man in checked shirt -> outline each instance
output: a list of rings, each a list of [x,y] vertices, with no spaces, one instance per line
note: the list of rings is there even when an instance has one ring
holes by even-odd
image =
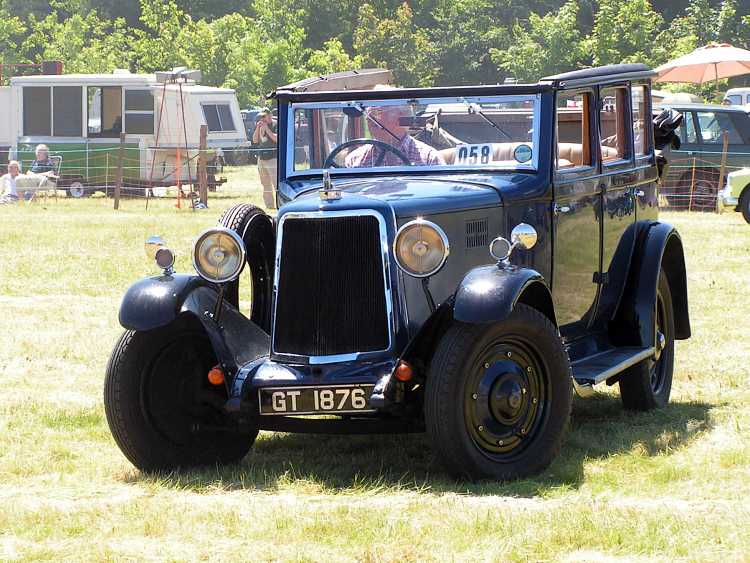
[[[435,165],[446,165],[445,161],[441,154],[434,148],[408,135],[408,128],[399,124],[400,117],[411,117],[411,109],[407,106],[376,106],[367,109],[365,115],[369,129],[374,139],[387,143],[397,149],[407,157],[410,165],[418,166]],[[363,145],[346,156],[345,161],[345,167],[404,166],[404,162],[399,156],[374,145]]]

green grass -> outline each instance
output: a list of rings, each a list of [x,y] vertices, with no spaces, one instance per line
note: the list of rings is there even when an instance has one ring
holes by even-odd
[[[146,236],[160,233],[177,250],[177,269],[189,270],[189,248],[198,231],[215,223],[221,210],[239,201],[261,201],[257,183],[229,169],[230,185],[211,197],[208,210],[175,209],[173,200],[127,200],[117,213],[105,199],[43,201],[0,209],[0,560],[349,560],[372,561],[463,560],[741,560],[750,558],[750,359],[748,310],[750,229],[738,215],[676,214],[663,216],[681,230],[687,253],[693,339],[678,343],[673,400],[668,408],[643,414],[624,413],[614,388],[575,402],[571,431],[561,456],[541,476],[507,484],[454,482],[442,472],[422,435],[331,437],[263,433],[241,466],[159,476],[142,475],[124,459],[109,434],[102,408],[103,373],[109,352],[121,330],[116,321],[120,298],[131,282],[155,271],[141,250]]]

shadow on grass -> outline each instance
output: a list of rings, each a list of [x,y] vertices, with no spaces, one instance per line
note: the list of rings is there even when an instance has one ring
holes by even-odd
[[[560,455],[546,471],[534,477],[507,483],[473,483],[456,481],[446,474],[433,455],[425,434],[354,436],[338,436],[262,433],[250,453],[240,465],[167,474],[132,473],[126,481],[197,491],[245,489],[273,491],[283,487],[292,487],[302,491],[334,493],[371,493],[401,490],[460,493],[478,495],[488,494],[534,497],[559,488],[577,488],[584,480],[584,461],[610,458],[637,449],[640,455],[651,456],[669,454],[711,427],[709,413],[712,405],[701,403],[673,403],[666,408],[643,413],[623,412],[619,396],[599,395],[593,398],[575,401],[570,431]]]

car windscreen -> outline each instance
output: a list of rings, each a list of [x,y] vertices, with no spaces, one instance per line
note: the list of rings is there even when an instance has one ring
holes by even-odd
[[[462,168],[536,170],[537,163],[539,98],[533,95],[512,96],[444,98],[301,103],[290,105],[289,128],[287,135],[287,174],[308,173],[329,169],[332,173],[422,169],[443,170]]]

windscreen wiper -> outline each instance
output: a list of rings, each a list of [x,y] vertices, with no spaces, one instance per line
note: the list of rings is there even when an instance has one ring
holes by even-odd
[[[385,126],[377,119],[367,112],[363,104],[357,103],[346,107],[343,109],[344,113],[353,117],[359,117],[363,115],[368,119],[371,120],[382,129],[388,133],[392,138],[401,144],[402,139]]]
[[[486,122],[498,131],[508,139],[512,141],[512,137],[497,124],[488,117],[486,115],[478,104],[474,103],[469,103],[464,99],[460,100],[466,105],[468,113],[471,115],[478,115]]]

